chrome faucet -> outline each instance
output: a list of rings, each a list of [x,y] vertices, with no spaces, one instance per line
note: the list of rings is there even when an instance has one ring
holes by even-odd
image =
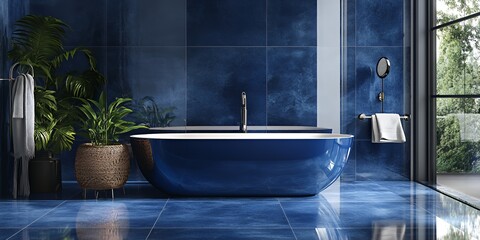
[[[245,133],[247,132],[247,102],[246,93],[244,92],[242,92],[241,97],[241,119],[240,128],[240,132]]]

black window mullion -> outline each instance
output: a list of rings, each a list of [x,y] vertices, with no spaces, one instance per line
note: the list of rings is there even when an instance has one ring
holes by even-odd
[[[435,26],[431,29],[432,31],[449,26],[454,24],[468,20],[476,17],[480,16],[480,12],[478,12],[464,17],[453,20],[449,22],[445,23]]]

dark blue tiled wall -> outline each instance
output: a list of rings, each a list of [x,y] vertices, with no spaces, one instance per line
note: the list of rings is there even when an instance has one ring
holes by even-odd
[[[8,39],[7,35],[9,23],[8,14],[8,1],[0,1],[0,49],[1,53],[0,58],[0,73],[1,77],[7,76],[8,72],[7,49],[8,43]],[[9,133],[7,123],[8,125],[8,116],[6,114],[2,114],[0,129],[1,138],[0,153],[0,195],[5,194],[7,175],[7,162],[9,162],[8,152],[9,152],[7,141],[8,141],[7,137]],[[8,88],[9,90],[8,82],[4,81],[0,81],[0,86],[1,102],[0,109],[3,112],[8,112]]]
[[[28,9],[28,0],[2,0],[0,3],[0,78],[7,78],[9,74],[9,70],[12,64],[7,57],[8,50],[11,44],[10,37],[13,30],[14,23],[24,15]],[[10,114],[4,114],[10,112],[9,105],[9,81],[0,81],[0,111],[2,114],[0,121],[0,137],[1,135],[0,144],[0,195],[7,195],[9,183],[11,180],[11,175],[12,171],[10,171],[12,163],[10,156]]]
[[[185,26],[186,22],[186,2],[182,0],[140,0],[136,1],[126,0],[106,0],[107,8],[106,16],[107,26],[107,46],[185,46],[186,36]]]
[[[221,1],[207,0],[187,0],[187,42],[188,46],[265,46],[266,36],[266,1],[250,0],[239,1],[235,0],[225,0]]]
[[[265,114],[266,88],[265,77],[266,65],[265,48],[251,47],[188,47],[188,62],[187,79],[188,91],[187,93],[188,125],[239,125],[240,101],[240,92],[245,91],[248,97],[248,124],[253,125],[265,125],[266,121]]]
[[[346,0],[347,7],[346,24],[347,33],[345,37],[344,48],[346,58],[344,62],[346,67],[343,73],[342,92],[342,115],[341,132],[355,134],[355,143],[347,166],[344,173],[344,178],[363,179],[380,179],[384,180],[409,178],[410,165],[409,148],[409,122],[403,122],[408,143],[400,144],[371,144],[371,120],[357,120],[358,115],[362,113],[369,114],[381,112],[381,103],[378,99],[378,94],[381,90],[381,80],[376,74],[376,64],[379,58],[384,56],[390,59],[391,65],[391,71],[384,81],[384,89],[385,95],[384,112],[404,114],[409,112],[409,86],[410,62],[408,53],[410,49],[409,36],[408,32],[410,28],[409,17],[403,14],[408,13],[410,0],[388,0],[380,2],[373,0]]]
[[[317,86],[316,73],[316,47],[270,47],[267,49],[268,65],[268,81],[267,83],[269,92],[267,101],[268,115],[268,125],[316,125],[316,118],[310,117],[316,115],[317,101],[316,90]]]
[[[106,18],[106,0],[84,0],[80,1],[70,0],[49,0],[45,1],[37,0],[31,0],[30,5],[31,9],[30,13],[33,14],[49,15],[60,19],[66,22],[71,27],[72,31],[67,36],[65,45],[70,46],[105,46],[107,36],[105,34],[107,27],[105,20]]]
[[[210,0],[86,0],[31,0],[31,13],[57,16],[73,27],[67,42],[68,47],[82,45],[91,47],[96,54],[99,66],[108,79],[107,89],[110,99],[121,96],[128,96],[138,100],[146,96],[153,96],[159,107],[175,107],[176,120],[171,125],[234,125],[238,123],[240,91],[247,91],[250,125],[316,125],[316,0],[249,0],[245,1],[227,0],[222,1]],[[374,0],[345,0],[346,5],[345,68],[342,83],[342,100],[341,133],[356,134],[355,143],[344,176],[356,178],[399,179],[408,178],[409,156],[408,144],[370,144],[370,122],[357,120],[357,114],[379,112],[381,106],[376,97],[380,88],[380,80],[375,74],[375,64],[379,57],[386,56],[392,61],[392,71],[385,81],[386,96],[385,110],[389,112],[408,113],[409,85],[409,62],[404,60],[408,57],[409,44],[406,35],[408,31],[408,0],[387,0],[380,3]],[[64,155],[64,180],[73,180],[73,151]],[[130,180],[142,180],[141,176],[135,168]],[[407,122],[405,126],[407,137],[409,127]]]
[[[50,15],[63,19],[71,27],[65,47],[87,46],[95,52],[100,70],[106,75],[108,82],[106,88],[110,101],[116,97],[131,97],[137,101],[147,96],[153,97],[159,108],[175,107],[174,114],[176,118],[171,125],[238,125],[240,117],[240,93],[246,91],[248,98],[248,125],[316,125],[316,4],[317,0],[221,0],[85,0],[31,0],[31,14]],[[73,169],[75,149],[62,155],[64,180],[74,180]],[[137,171],[130,175],[130,181],[143,179]]]
[[[311,33],[316,33],[316,22],[315,18],[317,8],[316,1],[304,0],[275,0],[273,1],[268,1],[268,16],[267,20],[268,24],[268,45],[273,46],[316,46],[317,42],[316,35]]]

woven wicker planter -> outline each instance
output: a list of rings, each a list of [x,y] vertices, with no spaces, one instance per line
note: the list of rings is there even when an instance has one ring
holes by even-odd
[[[75,173],[77,181],[83,189],[89,189],[102,190],[119,188],[123,186],[127,180],[130,169],[130,164],[129,153],[127,145],[117,145],[95,146],[88,144],[82,144],[77,150],[75,162]]]

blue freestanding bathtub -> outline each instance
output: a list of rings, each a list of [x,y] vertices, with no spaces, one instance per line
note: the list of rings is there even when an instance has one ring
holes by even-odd
[[[162,133],[158,134],[149,134],[131,135],[132,150],[140,169],[147,180],[157,188],[169,194],[189,196],[296,196],[315,195],[333,183],[340,175],[347,161],[353,139],[352,135],[317,133]]]

